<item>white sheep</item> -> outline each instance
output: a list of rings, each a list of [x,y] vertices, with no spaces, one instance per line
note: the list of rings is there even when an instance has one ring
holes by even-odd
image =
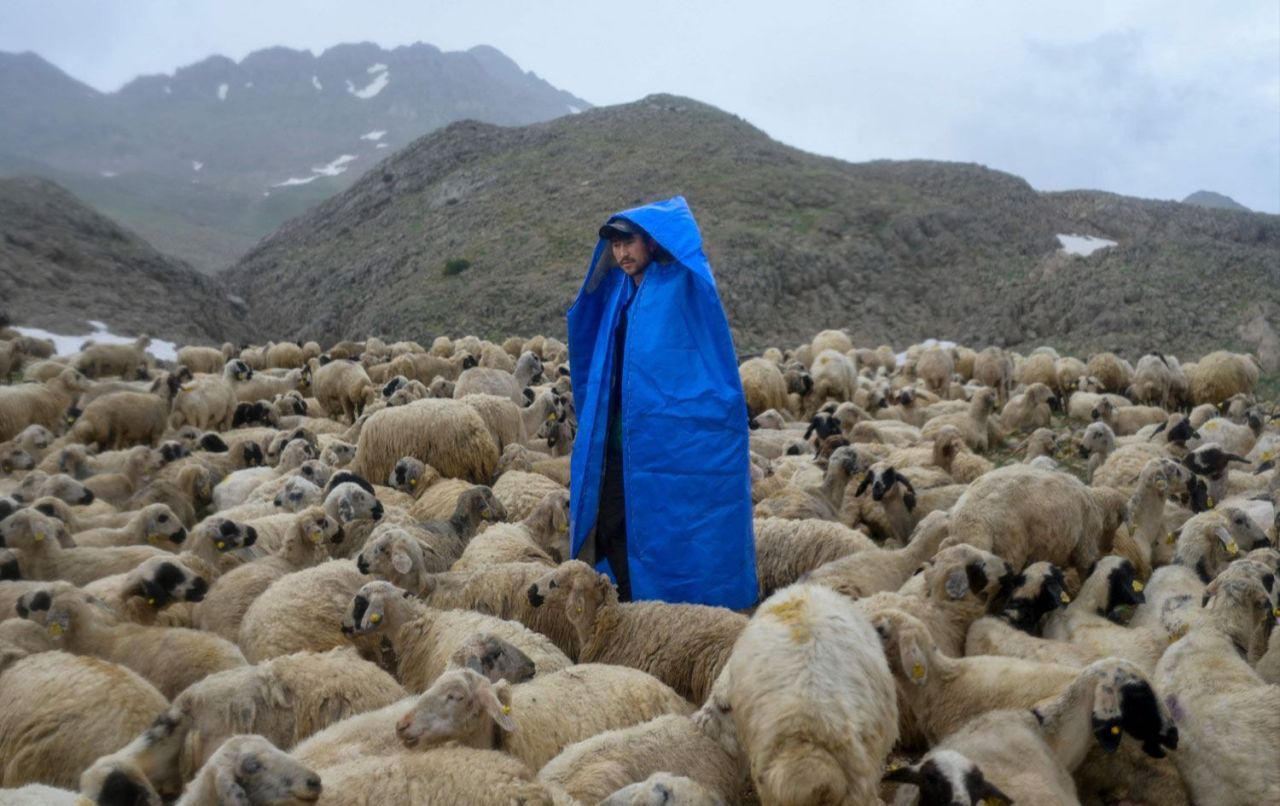
[[[263,737],[255,735],[237,735],[227,738],[186,787],[175,806],[220,806],[224,804],[269,804],[292,802],[314,802],[323,790],[320,776],[297,761]]]
[[[501,752],[457,746],[435,748],[431,752],[368,757],[320,770],[325,788],[316,806],[379,806],[383,804],[418,803],[461,804],[552,804],[558,796],[554,789],[536,780],[533,771],[518,760]]]
[[[270,658],[301,651],[323,651],[351,644],[340,631],[342,619],[352,598],[366,580],[351,560],[332,560],[316,566],[287,574],[277,579],[252,602],[241,621],[238,644],[251,663],[259,663]]]
[[[83,585],[104,577],[127,572],[143,561],[156,556],[171,556],[166,552],[150,546],[129,546],[98,548],[84,547],[64,548],[62,543],[71,541],[64,524],[33,509],[23,509],[6,518],[0,526],[0,547],[17,550],[24,578],[38,580],[64,580],[77,585]]]
[[[818,567],[804,578],[808,582],[825,586],[854,599],[860,598],[882,591],[896,591],[928,560],[935,555],[941,543],[948,535],[948,515],[943,512],[933,512],[919,523],[905,546],[897,549],[885,549],[877,547],[828,562]]]
[[[728,679],[724,687],[738,733],[745,748],[755,788],[765,803],[875,803],[881,766],[897,739],[897,707],[892,676],[871,622],[844,597],[820,586],[799,584],[777,592],[760,606],[737,642],[728,663]]]

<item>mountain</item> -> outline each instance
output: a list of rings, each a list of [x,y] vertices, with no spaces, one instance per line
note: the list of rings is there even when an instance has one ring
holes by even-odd
[[[588,108],[589,104],[525,71],[494,48],[483,46],[452,53],[421,43],[388,50],[364,43],[335,46],[316,56],[308,51],[272,48],[251,53],[239,62],[215,55],[166,75],[141,76],[113,93],[102,93],[78,82],[32,53],[0,55],[0,175],[38,174],[59,181],[138,232],[163,251],[182,257],[206,272],[227,266],[275,227],[345,187],[386,154],[428,132],[463,118],[515,126],[545,120]]]
[[[280,228],[224,274],[230,288],[250,303],[250,317],[265,336],[328,340],[372,334],[427,342],[437,334],[565,333],[564,313],[575,296],[595,242],[595,230],[612,211],[683,193],[698,218],[740,352],[798,343],[824,327],[848,327],[858,344],[907,344],[929,337],[1026,349],[1046,343],[1066,350],[1119,349],[1130,355],[1150,349],[1196,352],[1232,345],[1246,305],[1280,321],[1280,217],[1134,199],[1097,192],[1039,193],[1018,177],[974,165],[918,161],[851,164],[784,146],[735,116],[683,97],[653,96],[636,102],[513,129],[462,121],[424,137],[384,161],[343,192]],[[1091,236],[1115,243],[1084,257],[1066,252],[1058,235]]]
[[[1249,212],[1250,209],[1227,196],[1210,191],[1201,190],[1191,194],[1182,200],[1182,204],[1187,204],[1211,208],[1232,210]]]
[[[41,178],[0,178],[0,313],[17,325],[38,327],[61,333],[87,332],[89,319],[104,322],[114,333],[143,334],[183,342],[220,343],[227,339],[240,340],[247,332],[244,306],[229,298],[218,281],[195,272],[189,265],[161,254],[141,239],[95,211],[60,186]]]

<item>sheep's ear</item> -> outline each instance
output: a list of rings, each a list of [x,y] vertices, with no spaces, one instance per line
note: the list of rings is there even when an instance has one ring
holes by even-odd
[[[920,786],[923,782],[923,778],[916,767],[912,766],[903,766],[895,768],[890,768],[882,778],[883,781],[899,783]]]
[[[872,475],[869,471],[863,475],[855,492],[855,497],[859,497],[864,493],[871,482]]]
[[[395,571],[400,574],[406,574],[410,572],[413,566],[412,559],[406,550],[398,546],[391,551],[391,564]]]
[[[916,504],[916,493],[913,486],[908,479],[900,474],[895,474],[896,481],[905,487],[904,497],[904,503],[908,511],[912,511]]]
[[[477,696],[482,706],[492,719],[504,730],[508,732],[513,732],[517,729],[517,725],[511,715],[511,685],[504,680],[492,685],[487,680],[478,683]]]
[[[922,686],[927,683],[928,675],[927,657],[916,636],[903,636],[900,632],[899,638],[900,662],[904,673],[911,682],[918,686]]]
[[[948,572],[945,583],[945,590],[949,598],[956,600],[963,598],[970,590],[967,566],[962,566],[953,569]]]
[[[251,806],[251,802],[247,794],[235,778],[235,770],[223,767],[215,775],[214,785],[218,803],[228,806]]]

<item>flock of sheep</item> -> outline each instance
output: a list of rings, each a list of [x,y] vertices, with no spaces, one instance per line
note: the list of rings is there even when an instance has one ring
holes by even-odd
[[[857,350],[843,331],[825,331],[795,350],[770,349],[739,366],[748,409],[760,603],[750,612],[659,602],[620,603],[608,578],[567,557],[569,459],[576,424],[564,344],[552,338],[341,343],[180,349],[176,365],[156,365],[144,340],[57,357],[49,344],[0,330],[0,377],[22,373],[0,393],[0,804],[572,803],[647,804],[1249,804],[1280,803],[1280,585],[1280,480],[1275,405],[1253,397],[1260,371],[1252,357],[1218,351],[1191,365],[1154,352],[1132,364],[1108,352],[1088,358],[915,345],[902,361],[887,348]]]

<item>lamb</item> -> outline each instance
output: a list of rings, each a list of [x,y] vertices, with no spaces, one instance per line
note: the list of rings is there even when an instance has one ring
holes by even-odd
[[[786,382],[777,364],[765,358],[751,358],[739,365],[739,374],[748,408],[749,416],[756,416],[770,409],[781,410],[787,407],[787,391]]]
[[[1092,418],[1106,423],[1117,436],[1126,436],[1135,434],[1148,425],[1158,425],[1167,421],[1169,413],[1160,407],[1131,405],[1117,407],[1110,399],[1102,398],[1095,406],[1091,413]]]
[[[846,506],[840,517],[847,522],[862,522],[867,526],[873,538],[880,540],[894,539],[897,545],[902,545],[912,533],[920,519],[934,511],[948,511],[966,490],[965,485],[949,485],[927,489],[917,494],[911,482],[886,462],[877,462],[864,474],[851,500],[846,496]],[[863,495],[870,488],[873,501],[867,502]]]
[[[102,547],[137,545],[151,545],[175,551],[186,539],[188,532],[171,508],[163,504],[151,504],[135,512],[125,526],[116,529],[104,528],[87,530],[75,533],[72,537],[78,547]]]
[[[84,585],[100,578],[126,572],[145,560],[157,556],[165,556],[166,552],[150,546],[131,546],[100,548],[81,547],[68,549],[61,544],[71,542],[64,524],[33,509],[24,509],[15,513],[0,524],[0,547],[20,550],[19,560],[25,578],[39,580],[65,580],[77,585]]]
[[[425,753],[402,753],[398,755],[363,758],[321,771],[325,790],[316,806],[376,806],[380,804],[407,803],[475,804],[479,806],[501,806],[514,803],[552,804],[558,796],[551,788],[534,779],[534,773],[518,760],[500,752],[448,745]]]
[[[973,368],[973,379],[996,391],[998,401],[1002,402],[1008,399],[1013,380],[1014,368],[1012,360],[1007,353],[996,347],[988,347],[975,356]]]
[[[276,580],[250,604],[241,621],[238,645],[252,664],[294,652],[309,651],[318,652],[349,645],[340,628],[347,607],[365,580],[353,561],[347,560],[331,560],[320,565],[287,574]]]
[[[763,803],[875,803],[881,765],[897,739],[897,708],[892,676],[869,620],[845,598],[821,586],[799,584],[779,591],[761,605],[733,648],[723,689],[750,765],[751,777]]]
[[[1252,394],[1262,372],[1254,356],[1243,354],[1217,351],[1205,356],[1196,364],[1194,370],[1187,370],[1192,402],[1197,405],[1205,403],[1220,404],[1237,394]]]
[[[713,694],[704,706],[691,716],[667,715],[630,727],[602,732],[567,747],[540,769],[538,779],[559,787],[581,802],[594,803],[623,788],[665,772],[673,773],[695,781],[728,803],[740,803],[748,799],[749,783],[745,760],[726,698]]]
[[[220,577],[192,613],[193,624],[199,629],[218,635],[232,642],[238,641],[242,619],[255,599],[270,587],[272,583],[289,573],[314,566],[329,559],[327,547],[340,538],[340,526],[320,508],[312,508],[298,515],[289,533],[276,553],[232,569]]]
[[[754,524],[757,572],[761,599],[794,582],[803,575],[836,559],[875,550],[877,546],[864,534],[836,522],[814,519],[756,518]]]
[[[1067,402],[1067,416],[1071,421],[1088,423],[1096,419],[1093,414],[1099,403],[1104,400],[1108,401],[1118,409],[1132,405],[1131,401],[1120,395],[1090,391],[1082,389],[1071,394]],[[1081,386],[1085,386],[1084,381],[1089,379],[1082,379]]]
[[[1052,412],[1050,406],[1055,397],[1053,390],[1044,383],[1032,383],[1022,393],[1014,396],[1006,403],[1002,411],[1000,420],[1002,428],[1007,432],[1028,432],[1040,428],[1045,428],[1049,426]]]
[[[181,388],[177,377],[170,375],[156,380],[149,392],[122,391],[105,394],[86,405],[68,435],[69,440],[95,446],[101,450],[122,448],[134,445],[157,445],[168,427],[174,398]]]
[[[1002,803],[1071,804],[1080,803],[1072,774],[1084,763],[1094,741],[1109,754],[1119,749],[1125,732],[1141,742],[1146,755],[1163,759],[1166,748],[1177,748],[1179,733],[1166,710],[1160,706],[1150,682],[1138,669],[1120,660],[1107,659],[1088,666],[1051,698],[1026,711],[1027,702],[1012,710],[995,710],[981,714],[944,739],[920,763],[890,771],[885,780],[913,784],[933,798],[973,792]]]
[[[475,483],[488,483],[500,454],[481,417],[469,406],[457,400],[425,399],[407,405],[382,410],[372,415],[360,430],[356,457],[352,464],[354,471],[367,478],[386,479],[399,458],[410,456],[430,465],[445,476],[465,479]]]
[[[1127,516],[1124,498],[1109,490],[1087,487],[1072,476],[1025,465],[1009,465],[986,474],[973,483],[951,509],[951,542],[965,544],[996,553],[1016,569],[1042,559],[1064,568],[1071,566],[1083,573],[1111,547],[1115,531]]]
[[[100,579],[85,586],[82,591],[100,600],[123,620],[147,626],[156,623],[159,613],[171,604],[182,602],[200,602],[209,588],[207,580],[179,557],[154,557],[140,564],[128,573]]]
[[[1263,681],[1236,649],[1247,644],[1259,625],[1271,620],[1272,602],[1264,589],[1257,581],[1237,579],[1218,587],[1204,604],[1203,617],[1192,622],[1189,632],[1170,646],[1158,663],[1154,679],[1179,723],[1183,750],[1174,757],[1194,802],[1238,806],[1275,801],[1280,794],[1280,767],[1273,761],[1280,756],[1280,689]],[[1232,763],[1243,752],[1267,761],[1242,768]]]
[[[388,642],[397,662],[398,678],[408,691],[419,693],[426,691],[449,666],[456,650],[473,632],[482,631],[506,640],[529,657],[539,671],[546,673],[566,668],[572,663],[547,638],[531,631],[517,623],[466,610],[438,610],[411,599],[412,594],[384,581],[366,583],[353,598],[342,624],[343,633],[350,635],[380,634]]]
[[[237,402],[236,387],[239,383],[250,380],[253,376],[253,370],[242,360],[234,359],[227,362],[220,375],[207,375],[197,376],[179,390],[173,401],[170,426],[174,428],[190,425],[201,430],[226,430],[231,426]]]
[[[150,726],[110,756],[100,759],[95,766],[126,762],[141,770],[156,791],[169,797],[180,790],[183,782],[191,780],[226,738],[239,734],[258,734],[279,747],[291,747],[303,739],[350,716],[383,707],[403,699],[407,694],[388,673],[359,658],[351,648],[320,653],[305,652],[278,657],[266,662],[210,675],[179,694],[167,709],[163,706]]]
[[[576,560],[567,562],[538,579],[528,590],[529,601],[536,609],[548,605],[561,609],[577,634],[579,648],[577,659],[581,662],[613,663],[640,669],[655,676],[695,703],[704,702],[748,619],[724,608],[659,602],[618,603],[616,590],[606,575],[597,573],[587,564]],[[681,635],[679,643],[669,642],[670,635]]]
[[[835,521],[841,509],[849,481],[859,470],[859,455],[852,446],[845,446],[835,450],[828,459],[821,488],[802,488],[791,484],[775,495],[765,499],[754,507],[755,517],[778,517],[798,519],[813,518]]]
[[[320,796],[322,789],[321,777],[262,737],[254,735],[235,735],[225,740],[185,789],[176,806],[217,806],[225,803],[270,804],[294,801],[313,802]]]
[[[1110,555],[1100,560],[1079,591],[1074,602],[1061,612],[1050,616],[1044,628],[1045,638],[1079,644],[1103,657],[1118,657],[1129,661],[1147,673],[1152,673],[1167,644],[1163,637],[1148,629],[1120,627],[1112,621],[1118,608],[1145,602],[1144,585],[1137,577],[1132,563],[1125,558]]]
[[[808,582],[825,586],[854,599],[862,598],[881,591],[897,591],[921,565],[935,555],[942,541],[948,536],[948,514],[934,511],[918,524],[906,546],[892,550],[873,548],[828,562],[818,567],[803,579]]]
[[[312,387],[316,399],[327,414],[335,419],[354,424],[366,405],[377,399],[379,390],[359,363],[348,360],[335,360],[323,365],[314,360],[309,365],[311,369]]]
[[[52,588],[25,593],[15,606],[19,616],[32,620],[46,627],[59,646],[75,654],[96,656],[126,666],[150,681],[167,697],[171,697],[208,674],[245,665],[244,656],[234,644],[204,633],[176,628],[149,627],[122,620],[99,600],[78,591],[61,588]],[[180,664],[173,663],[174,656],[182,659]]]
[[[129,669],[99,659],[52,651],[27,655],[20,650],[6,649],[7,667],[0,660],[0,701],[6,703],[0,711],[0,786],[13,787],[35,782],[63,788],[76,788],[82,771],[98,758],[125,744],[167,706],[167,700],[148,682]]]
[[[31,425],[38,425],[59,432],[64,421],[64,414],[78,395],[89,388],[89,382],[81,373],[71,368],[65,368],[57,375],[42,383],[26,383],[0,386],[0,442],[8,441]]]
[[[978,391],[970,402],[968,411],[964,414],[945,414],[930,419],[921,430],[923,438],[934,439],[942,428],[949,425],[959,429],[966,444],[970,449],[978,453],[985,453],[993,444],[992,436],[996,436],[998,441],[999,435],[994,432],[995,424],[989,419],[997,403],[996,393],[992,390],[984,389]]]
[[[688,715],[693,709],[676,692],[644,672],[613,665],[589,663],[567,668],[513,688],[504,681],[494,684],[470,668],[445,672],[396,725],[397,734],[408,748],[430,747],[450,741],[483,749],[501,749],[537,770],[567,747],[599,732],[632,726],[663,715]]]
[[[221,372],[229,357],[226,351],[216,348],[190,345],[177,349],[177,362],[179,366],[188,368],[192,373],[217,374]]]

